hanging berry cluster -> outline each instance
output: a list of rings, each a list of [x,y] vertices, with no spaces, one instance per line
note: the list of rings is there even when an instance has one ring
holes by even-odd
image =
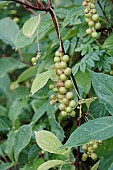
[[[101,25],[99,21],[99,15],[97,13],[96,7],[94,3],[96,3],[94,1],[90,0],[85,0],[83,3],[84,7],[85,5],[85,10],[84,10],[86,18],[85,20],[88,24],[89,27],[86,31],[87,34],[92,36],[92,38],[97,38],[98,37],[98,33],[95,31],[101,27]]]
[[[58,76],[58,81],[53,84],[50,85],[49,88],[51,91],[52,89],[55,94],[56,92],[56,95],[51,95],[50,100],[51,98],[50,104],[53,105],[55,105],[57,101],[58,102],[60,103],[59,108],[63,117],[65,117],[69,115],[73,117],[75,117],[76,113],[74,110],[76,106],[76,101],[74,100],[74,96],[72,90],[73,85],[72,81],[70,77],[72,71],[70,67],[68,66],[69,60],[69,56],[67,55],[63,55],[63,53],[58,51],[55,54],[54,62],[55,62],[56,73]]]
[[[94,161],[97,160],[97,154],[93,152],[102,144],[102,141],[100,140],[97,141],[97,140],[93,141],[92,141],[82,146],[82,148],[85,152],[82,156],[82,161],[86,161],[88,157],[92,158]]]

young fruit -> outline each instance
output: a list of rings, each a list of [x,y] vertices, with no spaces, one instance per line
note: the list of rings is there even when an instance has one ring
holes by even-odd
[[[90,28],[89,27],[86,31],[86,32],[88,35],[92,34],[92,29]]]
[[[101,24],[99,22],[95,24],[95,28],[98,29],[102,28],[101,27]]]
[[[64,117],[67,117],[68,115],[66,111],[61,111],[61,115]]]
[[[54,89],[54,85],[52,83],[50,86],[49,84],[49,89],[52,90]]]
[[[97,160],[97,154],[93,153],[91,153],[91,157],[94,161]]]
[[[91,20],[90,18],[86,18],[85,20],[88,24]]]
[[[68,61],[69,63],[69,56],[68,55],[64,55],[62,59],[63,59],[63,61],[67,63]]]
[[[58,57],[54,57],[54,62],[56,62],[56,63],[60,62],[60,58]]]
[[[36,57],[33,57],[31,60],[32,64],[35,65],[36,65],[37,61]]]
[[[60,66],[60,62],[56,63],[55,62],[55,67],[58,69],[62,68]]]
[[[75,117],[76,113],[75,111],[72,111],[70,114],[71,117]]]
[[[71,68],[67,67],[64,71],[64,73],[68,76],[70,76],[72,72]]]
[[[58,99],[61,100],[64,98],[64,95],[58,94]]]
[[[87,18],[91,18],[92,16],[91,12],[87,13],[89,14],[85,14],[85,15]]]
[[[58,88],[59,87],[61,87],[65,84],[63,82],[59,80],[57,83]]]
[[[82,156],[82,161],[86,161],[88,157],[88,156],[85,152]]]
[[[67,107],[66,110],[67,113],[69,113],[73,110],[72,109],[71,107]]]
[[[55,95],[51,95],[50,98],[52,100],[56,100],[56,96]]]
[[[65,81],[67,80],[67,76],[65,74],[61,74],[60,76],[60,80]]]
[[[92,14],[94,14],[98,11],[95,9],[93,9],[91,10]]]
[[[66,63],[62,61],[60,64],[60,68],[65,69],[67,65]]]
[[[60,94],[65,94],[66,92],[66,88],[64,87],[60,87],[59,90]]]
[[[69,100],[74,98],[74,96],[72,92],[68,92],[66,95],[66,98],[69,99]]]
[[[91,34],[92,38],[97,38],[98,37],[98,33],[95,31]]]
[[[65,87],[67,88],[71,88],[72,86],[73,85],[71,80],[66,80],[65,83]]]
[[[94,26],[94,22],[93,21],[89,21],[88,23],[89,27],[93,27]]]
[[[57,103],[56,102],[55,100],[51,100],[50,103],[51,106],[53,106]]]
[[[55,87],[53,90],[53,92],[56,92],[54,93],[58,92],[58,88]]]
[[[55,56],[58,57],[62,57],[63,55],[63,53],[59,51],[56,51]]]
[[[66,105],[64,104],[60,104],[59,107],[60,110],[63,111],[66,109]]]
[[[62,103],[66,105],[70,104],[69,103],[69,100],[67,98],[63,98]]]
[[[88,148],[87,144],[84,144],[82,147],[83,150],[86,151],[88,150]]]
[[[60,75],[64,72],[60,69],[57,69],[56,72],[57,75]]]
[[[75,100],[71,100],[69,104],[69,106],[73,108],[74,107],[76,106],[76,101]]]
[[[98,21],[99,17],[99,15],[98,14],[94,14],[92,17],[93,22],[94,21]]]

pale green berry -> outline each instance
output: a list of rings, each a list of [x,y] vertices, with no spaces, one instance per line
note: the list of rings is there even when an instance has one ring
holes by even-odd
[[[71,117],[75,117],[76,116],[76,112],[74,111],[73,110],[70,114]]]
[[[89,27],[93,27],[94,25],[94,21],[89,21],[89,24],[88,22]]]
[[[60,80],[65,81],[67,80],[67,76],[65,74],[61,74],[60,76]]]
[[[88,35],[92,34],[92,29],[90,28],[89,27],[86,31],[86,32]]]
[[[67,113],[69,113],[73,110],[72,109],[71,107],[67,107],[66,110]]]
[[[66,95],[66,98],[69,99],[69,100],[74,98],[74,96],[72,92],[68,92]]]
[[[67,65],[66,63],[62,61],[60,64],[60,68],[64,69],[68,66]]]
[[[95,28],[98,29],[102,28],[101,27],[101,24],[99,22],[95,24]]]
[[[66,80],[65,82],[65,86],[66,88],[70,88],[74,85],[73,84],[71,80]]]
[[[83,150],[86,151],[88,150],[88,148],[87,144],[84,144],[82,147]]]
[[[36,57],[33,57],[31,60],[32,64],[35,65],[36,65],[37,61]]]
[[[60,94],[65,94],[66,92],[66,88],[64,87],[60,87],[59,90]]]
[[[68,67],[64,70],[64,73],[68,76],[70,76],[72,72],[72,69]]]
[[[69,104],[69,106],[73,108],[74,107],[76,106],[76,101],[75,100],[71,100]]]
[[[68,55],[64,55],[62,59],[63,59],[63,61],[67,63],[68,61],[69,63],[69,56]]]
[[[95,30],[94,32],[92,32],[91,36],[93,37],[91,38],[95,38],[94,39],[98,37],[98,34]]]
[[[49,84],[49,89],[52,90],[54,89],[54,85],[52,83],[50,86]]]
[[[54,57],[54,62],[56,62],[56,63],[60,62],[60,58],[58,57]]]
[[[82,156],[82,161],[86,161],[88,157],[88,156],[85,152]]]
[[[66,105],[64,104],[60,104],[59,107],[60,110],[62,111],[66,110]]]
[[[92,17],[93,22],[94,21],[98,21],[99,17],[99,15],[98,14],[94,14]]]
[[[63,98],[62,103],[66,104],[67,106],[69,104],[69,100],[67,98]]]
[[[61,111],[61,115],[64,117],[67,117],[68,115],[66,111]]]
[[[93,153],[91,153],[91,157],[95,162],[97,159],[97,154]]]

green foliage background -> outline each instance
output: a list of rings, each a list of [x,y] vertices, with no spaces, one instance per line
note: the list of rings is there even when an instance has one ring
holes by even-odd
[[[50,131],[64,144],[64,148],[74,147],[70,153],[70,157],[74,162],[74,154],[76,155],[77,146],[80,146],[92,140],[103,140],[103,143],[97,151],[98,156],[100,160],[99,170],[113,170],[113,160],[112,158],[113,146],[113,76],[113,5],[112,0],[99,0],[105,14],[103,12],[98,3],[96,5],[102,26],[99,32],[99,38],[96,40],[92,39],[89,35],[86,35],[87,23],[85,23],[84,8],[82,5],[82,0],[68,0],[62,1],[54,0],[53,2],[60,26],[61,34],[66,53],[69,54],[71,58],[70,63],[82,98],[87,99],[94,97],[98,97],[94,101],[90,99],[83,105],[83,112],[86,113],[89,109],[88,123],[85,123],[84,119],[82,120],[85,124],[79,129],[77,129],[77,125],[78,109],[76,109],[77,114],[75,118],[62,118],[59,114],[58,105],[54,107],[49,105],[50,100],[49,97],[51,93],[48,88],[49,85],[55,77],[54,69],[50,69],[50,66],[54,64],[53,60],[55,53],[59,48],[59,42],[50,15],[47,14],[42,17],[39,31],[39,39],[42,56],[35,67],[31,65],[31,59],[37,55],[37,51],[36,34],[35,34],[30,38],[25,36],[22,31],[22,27],[25,22],[34,15],[27,11],[21,6],[14,2],[8,3],[9,2],[0,1],[0,164],[0,170],[6,170],[11,168],[14,170],[36,170],[43,163],[49,160],[60,160],[65,161],[69,155],[51,154],[41,149],[36,142],[34,131],[45,130]],[[89,170],[96,162],[89,159],[85,163],[81,161],[81,170]],[[74,165],[65,165],[65,163],[58,162],[63,165],[61,167],[51,169],[70,170],[74,169]],[[36,83],[32,88],[32,93],[37,91],[34,95],[30,94],[32,83],[37,74]],[[41,86],[41,82],[44,87],[40,89],[38,86]],[[75,98],[77,102],[77,97],[75,93]],[[86,106],[88,101],[89,108]],[[84,133],[86,128],[87,134]],[[41,14],[44,12],[36,12]],[[81,156],[83,151],[81,150]]]

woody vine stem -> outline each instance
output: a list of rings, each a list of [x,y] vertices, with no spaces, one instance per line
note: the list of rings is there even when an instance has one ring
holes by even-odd
[[[35,10],[49,12],[51,16],[52,20],[54,24],[55,29],[59,40],[60,47],[60,51],[65,54],[65,52],[62,39],[61,36],[59,28],[59,26],[55,12],[53,7],[52,2],[51,0],[47,0],[47,5],[48,3],[47,7],[45,6],[41,0],[40,1],[36,0],[36,4],[32,3],[32,1],[22,0],[23,1],[19,0],[11,0],[18,3],[24,6],[25,9],[33,13],[33,14],[36,13],[32,10]],[[80,169],[79,165],[80,157],[80,147],[78,147],[77,151],[77,155],[74,157],[76,157],[76,161],[74,162],[74,166],[79,168],[78,169],[78,170]],[[77,94],[79,102],[81,99],[78,89],[76,81],[72,73],[71,72],[71,76],[75,89],[76,92]],[[81,126],[82,110],[81,112],[82,106],[83,105],[79,103],[80,107],[80,111],[79,118],[77,120],[77,127],[80,127]]]

